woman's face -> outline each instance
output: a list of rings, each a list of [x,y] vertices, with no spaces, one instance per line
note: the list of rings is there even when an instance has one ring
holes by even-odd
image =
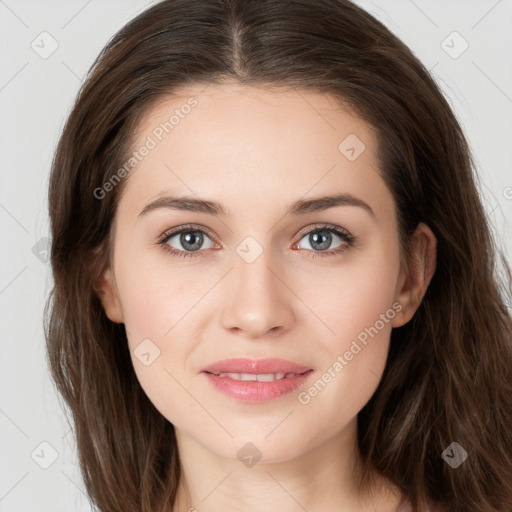
[[[183,438],[192,440],[221,456],[234,459],[253,442],[264,462],[292,459],[353,427],[357,415],[376,389],[385,366],[391,329],[408,321],[416,309],[408,304],[411,294],[399,262],[399,244],[394,200],[380,175],[376,159],[377,138],[369,126],[340,107],[325,95],[306,91],[262,89],[239,85],[193,86],[148,110],[139,128],[135,147],[138,163],[128,173],[116,216],[112,272],[105,272],[101,298],[110,319],[125,324],[135,372],[147,396]],[[233,358],[286,360],[302,368],[285,367],[281,361],[267,367],[219,365],[212,373],[246,373],[250,376],[214,376],[202,370],[214,363]],[[310,370],[301,376],[274,380],[281,373],[300,373]],[[165,234],[187,225],[185,234]],[[201,201],[216,203],[220,207],[199,206]],[[325,196],[339,196],[337,200],[315,201]],[[179,197],[189,200],[181,203],[170,201]],[[244,382],[242,377],[261,381]]]

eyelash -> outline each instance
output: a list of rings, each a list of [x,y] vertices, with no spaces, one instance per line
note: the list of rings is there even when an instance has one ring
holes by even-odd
[[[336,249],[322,251],[306,250],[310,253],[314,253],[310,257],[314,258],[339,255],[353,246],[356,241],[356,237],[352,235],[347,231],[333,225],[323,224],[315,224],[312,229],[301,232],[299,240],[293,245],[296,246],[304,236],[317,232],[328,231],[333,232],[343,240],[345,244]],[[167,244],[170,238],[178,234],[190,232],[205,234],[215,242],[215,237],[207,230],[201,229],[191,225],[186,225],[176,229],[167,231],[159,238],[158,242],[167,253],[172,257],[184,258],[191,257],[198,257],[205,256],[205,250],[191,251],[185,251],[174,249]]]

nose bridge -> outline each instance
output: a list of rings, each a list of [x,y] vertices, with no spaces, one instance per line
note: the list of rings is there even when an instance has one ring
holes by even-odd
[[[272,255],[273,251],[269,248],[265,248],[252,237],[247,237],[237,247],[233,256],[233,268],[229,276],[227,299],[223,307],[223,324],[228,329],[237,329],[245,331],[252,336],[263,336],[267,331],[288,326],[293,317],[292,307],[286,286],[281,282],[282,274],[276,266],[276,262]]]

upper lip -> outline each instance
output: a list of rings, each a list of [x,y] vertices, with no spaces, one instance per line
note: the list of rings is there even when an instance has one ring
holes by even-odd
[[[224,373],[239,373],[258,374],[287,373],[303,373],[312,369],[287,360],[273,358],[261,359],[236,358],[221,360],[205,367],[200,371],[217,374]]]

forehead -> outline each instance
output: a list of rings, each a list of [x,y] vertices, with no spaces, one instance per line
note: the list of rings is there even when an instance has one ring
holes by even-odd
[[[220,202],[229,201],[231,211],[236,211],[236,206],[253,205],[253,211],[275,203],[287,204],[301,196],[341,191],[357,194],[365,193],[368,199],[374,192],[373,203],[382,203],[385,184],[380,176],[376,159],[377,137],[374,129],[331,96],[317,92],[281,87],[256,87],[231,83],[224,84],[196,85],[176,91],[173,95],[159,99],[143,116],[136,132],[134,151],[146,146],[150,148],[130,173],[125,194],[130,195],[130,203],[153,198],[165,190],[211,197]]]
[[[330,132],[335,142],[344,132],[357,134],[371,146],[375,141],[372,127],[357,116],[348,105],[328,94],[295,88],[273,86],[259,87],[227,82],[228,83],[204,85],[197,84],[175,91],[172,95],[161,97],[147,109],[140,122],[136,134],[136,145],[140,145],[149,133],[160,142],[170,138],[179,139],[180,135],[187,135],[187,128],[194,128],[196,141],[204,140],[205,131],[214,128],[209,134],[212,140],[214,136],[237,135],[236,140],[250,133],[256,143],[266,140],[279,142],[286,137],[289,144],[296,146],[305,138],[311,139],[314,134],[322,136]],[[276,141],[274,136],[277,133],[281,134]],[[205,125],[206,130],[202,130],[200,125]]]

